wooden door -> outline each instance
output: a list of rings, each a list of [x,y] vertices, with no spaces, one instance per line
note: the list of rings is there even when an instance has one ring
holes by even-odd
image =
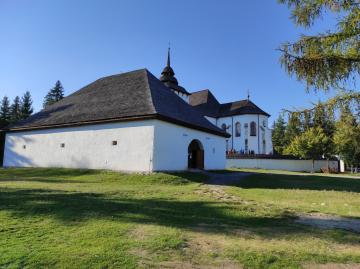
[[[197,153],[196,160],[197,164],[196,162],[196,167],[199,169],[204,169],[204,151],[202,150],[198,150]]]

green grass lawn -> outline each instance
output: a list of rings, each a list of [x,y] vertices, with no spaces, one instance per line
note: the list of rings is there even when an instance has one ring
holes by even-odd
[[[360,263],[360,234],[335,229],[325,230],[293,223],[294,215],[315,212],[360,218],[360,179],[337,178],[305,174],[301,175],[290,173],[258,173],[243,179],[237,186],[213,187],[203,184],[206,180],[205,176],[191,173],[139,175],[93,170],[49,169],[0,169],[0,268],[222,268],[305,268],[314,264]]]

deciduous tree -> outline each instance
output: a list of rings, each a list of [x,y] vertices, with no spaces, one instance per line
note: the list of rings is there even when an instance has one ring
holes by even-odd
[[[348,106],[342,109],[341,115],[336,125],[336,130],[334,136],[334,142],[336,149],[336,151],[348,166],[350,166],[352,171],[354,166],[358,166],[360,161],[360,127],[351,111]]]
[[[326,150],[326,146],[328,143],[329,139],[321,128],[317,128],[313,127],[315,128],[311,128],[300,135],[294,138],[290,145],[285,149],[285,154],[289,154],[305,159],[312,159],[312,172],[314,172],[314,160],[322,156]]]

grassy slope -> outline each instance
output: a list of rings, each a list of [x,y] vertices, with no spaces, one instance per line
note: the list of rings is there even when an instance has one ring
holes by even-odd
[[[128,175],[103,171],[56,169],[0,169],[0,268],[39,268],[43,267],[60,268],[117,268],[160,267],[181,268],[180,264],[187,266],[212,265],[227,268],[240,264],[246,268],[300,268],[305,262],[360,262],[360,246],[359,235],[339,230],[322,230],[293,224],[292,215],[301,212],[315,211],[360,217],[360,185],[358,180],[334,179],[330,182],[313,182],[318,179],[311,176],[298,178],[294,175],[257,175],[241,182],[242,188],[226,187],[226,191],[238,199],[226,200],[213,195],[206,185],[202,185],[203,176],[188,173],[176,174]],[[321,191],[319,185],[326,187],[327,191]],[[289,188],[280,190],[279,186]]]

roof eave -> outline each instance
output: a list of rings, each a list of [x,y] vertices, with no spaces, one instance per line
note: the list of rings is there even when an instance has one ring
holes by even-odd
[[[122,122],[129,121],[138,121],[145,120],[156,119],[172,123],[193,129],[202,131],[224,137],[230,137],[229,134],[199,126],[178,120],[158,114],[154,114],[136,116],[119,118],[113,118],[97,120],[90,121],[76,122],[60,124],[44,125],[32,126],[22,127],[8,128],[2,129],[2,131],[9,132],[15,132],[28,131],[48,129],[61,128],[66,128],[80,126],[99,124],[110,123]]]

